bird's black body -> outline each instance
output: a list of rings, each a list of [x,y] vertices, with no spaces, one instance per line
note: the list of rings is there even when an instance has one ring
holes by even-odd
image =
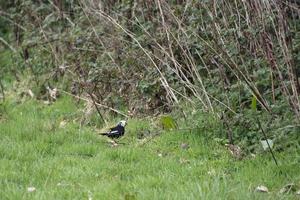
[[[120,122],[116,127],[111,128],[109,132],[105,133],[101,133],[101,135],[104,135],[109,137],[110,138],[118,138],[124,135],[125,131],[125,129],[124,124],[123,126]]]

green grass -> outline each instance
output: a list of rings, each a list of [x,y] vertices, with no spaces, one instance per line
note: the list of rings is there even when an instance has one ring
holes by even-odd
[[[98,136],[91,128],[81,126],[74,120],[78,112],[76,107],[69,98],[64,97],[50,107],[35,101],[27,101],[21,104],[11,102],[0,105],[0,199],[86,199],[90,198],[95,199],[215,199],[296,199],[295,194],[279,195],[279,190],[286,184],[294,182],[300,190],[300,165],[299,150],[292,152],[277,153],[281,171],[274,164],[269,154],[262,155],[240,161],[233,159],[225,148],[225,147],[204,136],[208,133],[202,132],[183,133],[179,132],[165,132],[144,145],[137,145],[141,142],[136,138],[137,130],[150,124],[145,121],[139,120],[130,120],[125,138],[121,139],[124,144],[114,147],[109,146],[106,138]],[[254,192],[255,186],[266,185],[271,193],[265,194]],[[184,149],[179,146],[183,143],[189,143],[190,149]],[[59,125],[62,120],[67,120],[67,125],[61,129]],[[29,186],[35,187],[36,191],[31,193],[26,191]]]

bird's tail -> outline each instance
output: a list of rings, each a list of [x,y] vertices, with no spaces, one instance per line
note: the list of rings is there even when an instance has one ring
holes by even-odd
[[[109,134],[107,133],[99,133],[100,135],[104,135],[105,136]]]

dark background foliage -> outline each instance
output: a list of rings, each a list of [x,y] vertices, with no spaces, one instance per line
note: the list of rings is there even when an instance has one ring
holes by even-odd
[[[15,1],[1,1],[0,20],[0,34],[3,53],[1,53],[2,73],[10,73],[17,78],[27,73],[31,74],[34,91],[40,99],[44,96],[46,87],[59,88],[74,95],[92,99],[96,102],[120,110],[128,110],[132,116],[144,116],[181,110],[187,116],[193,109],[211,113],[223,123],[230,123],[235,140],[244,141],[251,144],[252,139],[260,139],[254,118],[260,118],[267,129],[273,132],[279,138],[284,138],[290,132],[296,133],[299,116],[299,66],[300,60],[299,1],[285,1],[230,1],[130,0],[96,0],[92,1],[78,0],[57,0],[53,1],[33,0]],[[198,120],[190,116],[190,120],[194,123]],[[225,122],[221,115],[227,115]]]

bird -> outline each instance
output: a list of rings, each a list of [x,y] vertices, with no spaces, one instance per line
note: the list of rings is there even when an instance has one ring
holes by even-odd
[[[105,133],[100,133],[100,135],[106,136],[112,139],[118,138],[123,136],[125,133],[125,127],[127,124],[126,120],[121,120],[116,126],[110,129],[111,130]]]

